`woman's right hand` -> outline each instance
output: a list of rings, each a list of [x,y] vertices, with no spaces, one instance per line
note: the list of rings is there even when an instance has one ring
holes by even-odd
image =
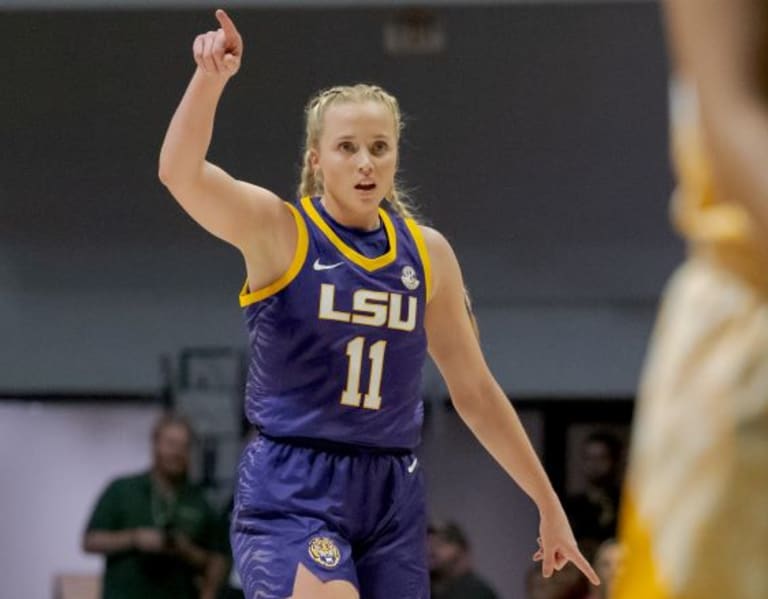
[[[242,39],[233,22],[223,9],[217,9],[215,15],[221,27],[217,30],[198,35],[193,43],[193,53],[196,64],[201,71],[210,76],[221,78],[226,80],[235,75],[240,67],[243,50],[243,44]]]

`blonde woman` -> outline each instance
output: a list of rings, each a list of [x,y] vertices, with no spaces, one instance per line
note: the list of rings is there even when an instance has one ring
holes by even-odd
[[[231,19],[221,9],[215,13],[221,28],[196,37],[193,48],[197,69],[170,124],[160,155],[160,178],[184,209],[206,230],[241,250],[248,278],[240,297],[248,329],[252,354],[246,397],[246,413],[262,434],[248,446],[241,459],[232,531],[235,557],[247,598],[342,599],[425,599],[430,594],[425,552],[426,524],[422,472],[413,451],[419,441],[422,413],[420,374],[428,350],[439,366],[459,414],[498,462],[533,499],[541,512],[539,559],[547,576],[572,560],[595,582],[597,577],[578,550],[563,510],[511,405],[485,364],[467,307],[461,273],[452,249],[439,233],[414,221],[395,184],[402,121],[396,99],[377,86],[335,87],[320,93],[307,106],[304,162],[298,203],[286,203],[266,189],[235,179],[205,159],[212,134],[215,109],[228,80],[236,74],[242,61],[243,42]]]

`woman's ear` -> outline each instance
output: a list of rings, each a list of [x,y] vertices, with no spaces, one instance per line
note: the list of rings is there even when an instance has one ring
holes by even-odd
[[[309,164],[315,174],[317,174],[319,169],[319,154],[316,148],[311,148],[309,151]]]

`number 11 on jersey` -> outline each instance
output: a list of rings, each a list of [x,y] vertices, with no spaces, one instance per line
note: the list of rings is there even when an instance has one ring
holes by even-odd
[[[378,410],[381,405],[381,386],[385,351],[387,343],[384,339],[371,344],[368,354],[371,363],[370,376],[368,386],[368,390],[362,398],[360,391],[360,382],[365,343],[365,338],[361,336],[353,339],[347,344],[346,351],[349,361],[346,387],[341,396],[341,403],[346,406],[361,407],[368,409]]]

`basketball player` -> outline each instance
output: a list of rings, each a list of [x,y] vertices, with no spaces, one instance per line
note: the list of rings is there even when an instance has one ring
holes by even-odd
[[[755,0],[667,0],[665,7],[675,70],[672,92],[672,152],[679,182],[673,205],[677,226],[689,244],[688,258],[668,284],[642,381],[620,528],[625,552],[613,597],[617,599],[756,599],[768,596],[768,298],[768,51],[768,2]]]
[[[597,577],[578,550],[566,517],[511,405],[485,365],[468,313],[461,273],[453,251],[441,234],[412,220],[395,184],[401,117],[396,99],[376,86],[336,87],[321,93],[307,105],[306,149],[298,204],[285,203],[268,190],[235,179],[205,159],[212,133],[215,109],[225,85],[241,66],[242,39],[224,10],[215,12],[221,29],[198,36],[193,44],[197,69],[170,124],[160,155],[160,178],[184,209],[207,230],[238,248],[244,257],[248,279],[240,297],[250,335],[251,359],[245,411],[262,434],[248,446],[241,459],[232,534],[235,557],[247,598],[342,599],[425,599],[430,593],[426,559],[426,526],[422,474],[414,454],[422,421],[420,373],[428,350],[440,368],[459,413],[493,456],[534,500],[541,514],[541,558],[545,576],[572,560],[596,583]]]

